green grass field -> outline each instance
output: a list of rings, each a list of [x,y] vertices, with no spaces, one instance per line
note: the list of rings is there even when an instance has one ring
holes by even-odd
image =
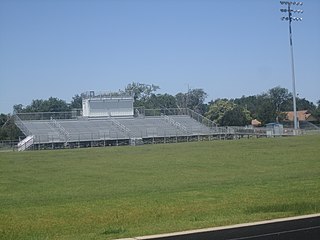
[[[67,150],[0,153],[0,239],[112,239],[116,238],[168,232],[241,223],[320,212],[320,135],[299,137],[264,139],[246,139],[235,141],[221,141],[120,147]]]

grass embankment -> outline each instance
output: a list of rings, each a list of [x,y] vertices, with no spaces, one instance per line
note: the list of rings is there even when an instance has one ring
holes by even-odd
[[[257,139],[233,141],[222,141],[153,145],[134,147],[118,147],[70,150],[0,153],[0,239],[108,239],[224,225],[320,212],[320,136],[304,136],[300,137],[265,139]]]

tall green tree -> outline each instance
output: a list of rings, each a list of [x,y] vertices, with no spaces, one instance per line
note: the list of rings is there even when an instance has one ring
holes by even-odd
[[[200,114],[204,114],[206,111],[206,105],[204,102],[208,95],[207,94],[203,89],[192,89],[185,93],[181,93],[176,94],[176,98],[177,106],[180,108],[188,108],[193,110],[199,113]]]
[[[255,115],[258,120],[261,121],[262,125],[264,125],[268,123],[275,122],[278,116],[276,108],[273,101],[272,101],[268,95],[264,94],[260,95],[258,95],[257,100],[257,104],[259,104]]]
[[[286,88],[281,88],[280,85],[269,90],[268,91],[268,97],[270,98],[273,105],[276,110],[277,114],[281,112],[286,111],[286,106],[285,104],[292,96]]]
[[[0,114],[0,140],[18,140],[20,136],[23,136],[23,134],[20,130],[14,123],[14,121],[11,115],[10,114],[6,115],[4,114]]]
[[[82,107],[82,99],[81,95],[76,94],[72,99],[71,103],[70,104],[70,108],[73,109],[81,109]]]
[[[22,104],[17,104],[13,106],[13,112],[16,113],[20,113],[24,112],[25,109],[24,108]]]
[[[216,122],[216,123],[221,124],[223,116],[224,116],[226,112],[232,110],[235,106],[235,104],[227,99],[216,99],[216,100],[210,103],[209,106],[209,111],[205,114],[207,118]]]
[[[160,87],[152,84],[146,84],[142,83],[132,82],[126,86],[125,91],[127,93],[129,93],[134,95],[134,99],[137,104],[140,105],[139,101],[143,102],[159,89],[160,89]]]
[[[245,97],[245,96],[234,100],[235,103],[249,110],[252,117],[257,119],[264,124],[272,122],[281,122],[285,117],[287,111],[292,111],[292,94],[286,89],[278,86],[268,90],[266,93],[259,94],[254,96]],[[307,103],[302,100],[300,105],[304,105]]]
[[[241,98],[237,98],[233,100],[235,104],[236,104],[249,111],[252,117],[252,118],[259,119],[259,113],[258,115],[259,108],[262,103],[262,99],[257,95],[253,95],[255,96],[251,96],[245,97],[247,96],[242,96]]]
[[[169,94],[151,94],[151,96],[146,99],[144,103],[144,107],[147,109],[160,109],[175,108],[177,107],[176,100],[177,99],[173,96]]]
[[[32,100],[31,104],[24,107],[20,104],[16,105],[14,105],[14,111],[17,113],[37,112],[62,112],[69,111],[70,109],[69,105],[63,100],[56,98],[50,97],[50,98],[46,100],[38,99]]]
[[[0,128],[6,123],[8,119],[8,115],[1,113],[0,116]]]
[[[221,125],[224,126],[242,126],[249,125],[252,118],[251,119],[250,113],[249,111],[237,105],[235,107],[225,113],[221,120]]]
[[[320,122],[320,98],[317,102],[318,106],[317,107],[313,112],[312,110],[312,114],[318,119],[318,122]]]
[[[209,110],[206,114],[206,118],[207,117],[222,126],[241,126],[248,125],[252,119],[248,110],[234,103],[234,102],[227,99],[218,99],[215,101],[210,103],[209,106]]]
[[[311,112],[315,110],[317,108],[315,104],[309,101],[304,98],[296,98],[297,111],[298,110],[307,110]],[[288,104],[290,106],[287,108],[292,109],[288,111],[292,111],[293,106],[292,108],[293,101],[291,97]]]
[[[272,108],[269,108],[269,110],[273,110],[275,112],[273,113],[275,118],[274,121],[278,122],[282,120],[285,116],[284,112],[287,110],[287,106],[286,104],[289,99],[293,97],[292,96],[286,88],[281,88],[280,85],[269,90],[268,93],[267,97],[273,106]]]

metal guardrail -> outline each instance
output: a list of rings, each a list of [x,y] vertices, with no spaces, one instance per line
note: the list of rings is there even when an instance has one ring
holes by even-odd
[[[27,136],[26,138],[21,141],[17,144],[18,150],[19,151],[24,151],[31,147],[33,145],[34,141],[34,136]]]
[[[80,111],[76,110],[78,111],[62,112],[42,112],[24,113],[16,113],[15,116],[19,117],[19,119],[23,121],[40,120],[50,120],[51,118],[58,119],[76,119],[76,118],[81,116],[81,111]]]
[[[24,136],[32,135],[32,134],[28,129],[23,123],[19,116],[15,114],[14,116],[13,114],[14,121],[15,123],[23,133],[24,134],[26,135]]]
[[[208,127],[212,129],[213,128],[218,127],[218,125],[213,121],[211,121],[211,120],[192,110],[187,108],[186,110],[187,114],[188,115],[192,118],[203,124]]]
[[[83,93],[81,93],[81,97],[84,99],[99,98],[132,98],[134,97],[134,93],[132,91],[130,92],[125,92],[121,91],[117,92],[105,91],[87,91]]]
[[[131,130],[124,125],[120,123],[120,122],[115,119],[111,117],[109,117],[109,118],[116,127],[120,130],[126,134],[130,137],[131,133]]]
[[[186,129],[188,128],[184,125],[176,121],[172,118],[166,115],[163,115],[165,121],[166,121],[175,127],[181,130],[186,133],[191,133]]]
[[[66,144],[69,141],[70,137],[70,133],[62,126],[61,125],[56,119],[52,118],[50,120],[51,125],[55,128],[57,129],[58,133],[62,135],[65,139]]]
[[[138,107],[140,108],[135,108],[135,116],[141,116],[139,115],[150,116],[155,116],[168,115],[166,116],[175,115],[187,115],[204,125],[210,128],[210,129],[218,127],[218,125],[213,121],[190,109],[186,108],[175,108],[155,109],[145,109],[142,107]]]
[[[13,151],[17,149],[17,144],[20,142],[17,140],[0,140],[0,151]]]

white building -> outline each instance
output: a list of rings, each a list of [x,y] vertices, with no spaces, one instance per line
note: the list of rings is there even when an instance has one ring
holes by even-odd
[[[133,104],[134,99],[132,95],[127,94],[123,93],[97,93],[96,95],[94,91],[89,91],[91,92],[82,94],[82,99],[83,117],[113,117],[132,116],[134,115]]]

